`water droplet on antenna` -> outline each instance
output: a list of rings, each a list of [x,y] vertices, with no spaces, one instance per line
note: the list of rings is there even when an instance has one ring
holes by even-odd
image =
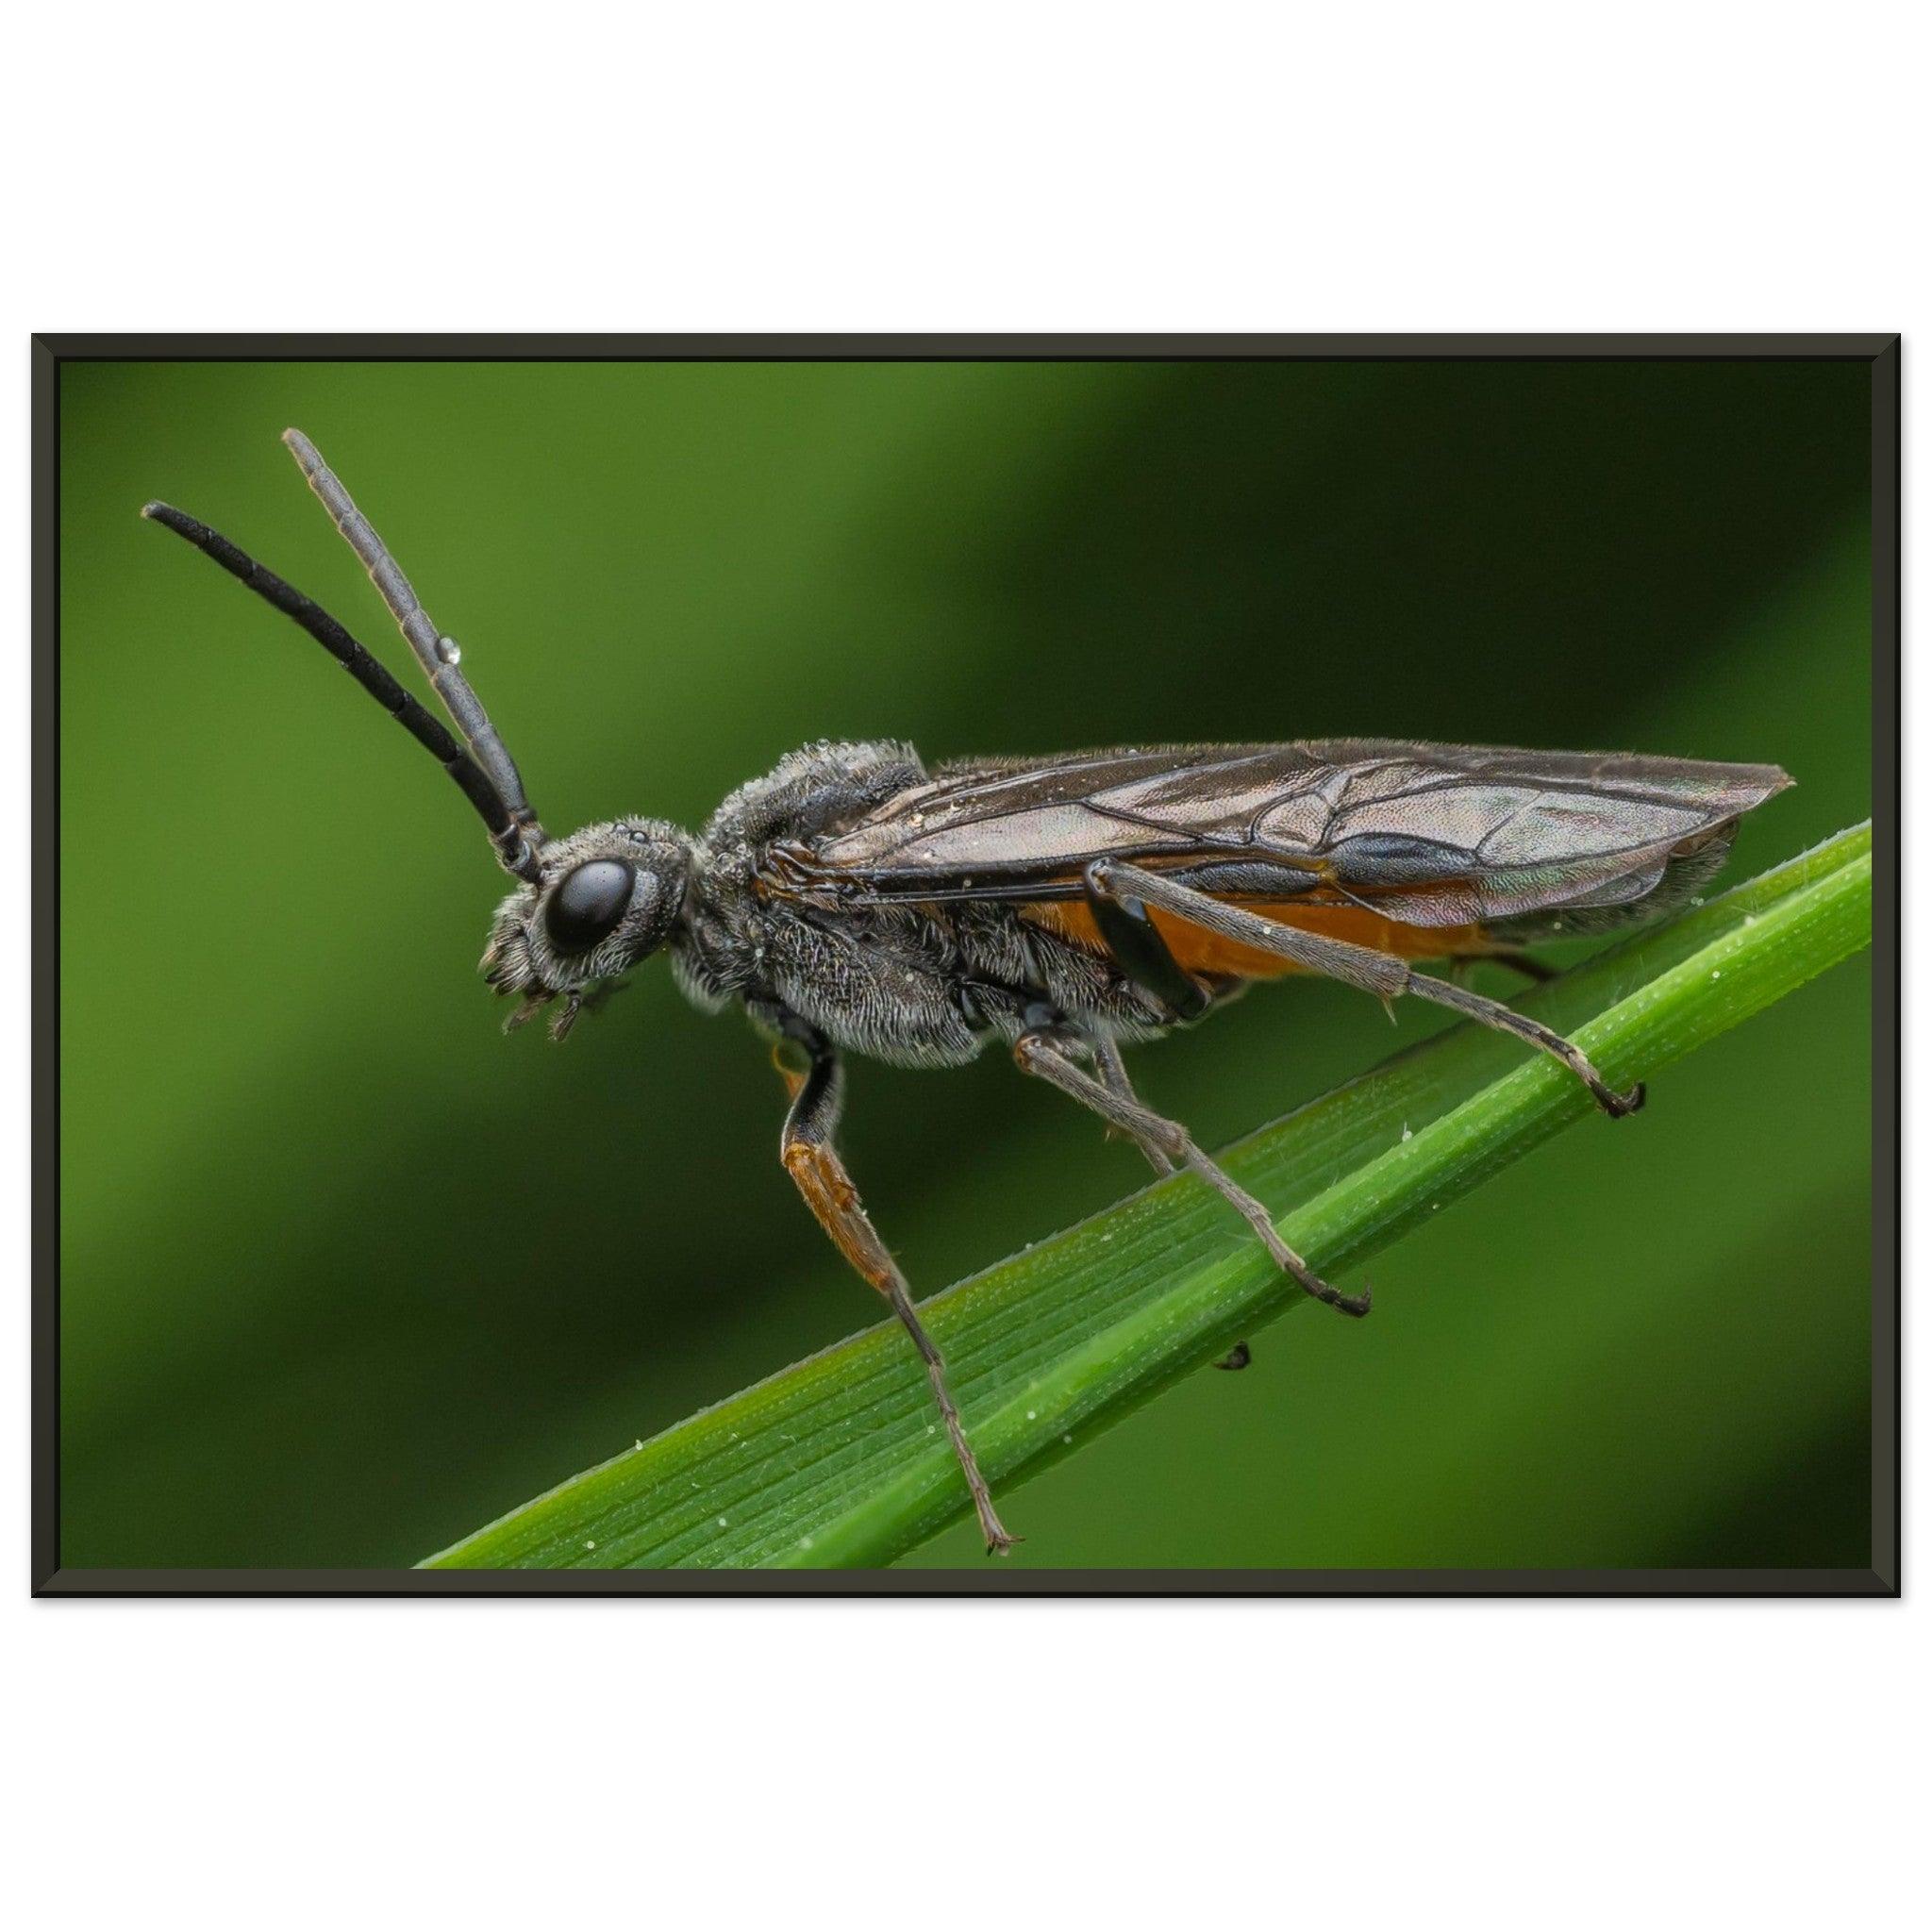
[[[437,657],[441,663],[453,667],[460,664],[461,649],[455,640],[445,635],[438,638],[435,648]]]

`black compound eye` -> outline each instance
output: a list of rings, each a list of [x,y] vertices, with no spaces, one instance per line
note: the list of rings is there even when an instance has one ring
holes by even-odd
[[[576,866],[551,894],[544,911],[545,931],[553,947],[562,956],[586,952],[608,937],[621,921],[630,902],[635,876],[633,866],[619,860],[598,859]]]

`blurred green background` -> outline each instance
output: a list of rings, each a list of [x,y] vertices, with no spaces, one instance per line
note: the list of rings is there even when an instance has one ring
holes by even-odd
[[[782,1094],[742,1021],[690,1012],[659,965],[557,1050],[534,1028],[507,1041],[474,966],[502,878],[455,788],[307,639],[136,510],[158,494],[206,518],[326,605],[408,676],[408,652],[276,439],[291,422],[317,439],[453,636],[553,830],[625,810],[699,821],[725,791],[816,736],[908,736],[929,758],[1128,741],[1362,733],[1782,761],[1800,783],[1746,824],[1728,877],[1755,872],[1870,811],[1869,373],[1858,363],[72,365],[61,375],[62,1563],[73,1566],[409,1564],[552,1483],[877,1316],[797,1202],[774,1158]],[[1261,1334],[1245,1375],[1199,1374],[1009,1500],[1031,1565],[1863,1565],[1869,1559],[1870,972],[1861,958],[1657,1079],[1640,1122],[1582,1124],[1376,1260],[1374,1320],[1298,1319]],[[992,1053],[963,1074],[854,1070],[847,1158],[922,1294],[1142,1184],[1138,1159]],[[1365,1068],[1435,1022],[1313,982],[1261,990],[1203,1029],[1139,1055],[1142,1086],[1213,1146]],[[910,1560],[981,1563],[963,1525]]]

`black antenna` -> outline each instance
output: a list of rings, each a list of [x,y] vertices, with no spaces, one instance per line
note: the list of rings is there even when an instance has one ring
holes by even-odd
[[[436,758],[482,817],[506,870],[535,884],[541,876],[534,849],[490,775],[440,721],[427,711],[368,650],[327,612],[199,520],[165,503],[149,502],[140,513],[164,525],[202,551],[249,589],[296,623],[328,651],[352,677]]]
[[[308,483],[364,567],[477,761],[488,774],[513,818],[536,846],[544,842],[544,834],[528,801],[518,770],[469,682],[458,668],[460,647],[438,630],[385,543],[312,443],[301,431],[291,427],[282,436]]]

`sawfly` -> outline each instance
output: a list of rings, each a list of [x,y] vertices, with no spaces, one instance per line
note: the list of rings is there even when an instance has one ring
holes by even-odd
[[[554,838],[539,823],[513,761],[460,669],[460,649],[433,624],[391,554],[307,437],[284,438],[309,484],[366,569],[457,728],[454,735],[334,618],[200,521],[160,502],[143,508],[302,627],[440,762],[480,815],[514,888],[496,909],[481,968],[518,1024],[547,1008],[558,1039],[627,970],[662,949],[683,991],[706,1011],[739,1004],[768,1041],[790,1096],[780,1158],[806,1203],[853,1268],[883,1296],[918,1350],[990,1550],[1011,1547],[948,1389],[942,1360],[836,1150],[843,1052],[915,1068],[962,1065],[991,1043],[1132,1141],[1159,1173],[1186,1167],[1221,1194],[1302,1290],[1341,1312],[1365,1314],[1370,1297],[1339,1291],[1283,1242],[1271,1216],[1175,1123],[1144,1105],[1128,1078],[1121,1049],[1201,1018],[1255,979],[1317,973],[1385,1000],[1414,995],[1516,1037],[1568,1067],[1612,1118],[1635,1111],[1643,1090],[1613,1091],[1575,1045],[1530,1018],[1412,962],[1492,958],[1538,974],[1526,945],[1653,920],[1687,903],[1722,867],[1740,818],[1790,782],[1776,766],[1354,739],[1104,750],[1059,757],[926,763],[896,741],[814,742],[732,793],[696,834],[657,818],[620,817]]]

